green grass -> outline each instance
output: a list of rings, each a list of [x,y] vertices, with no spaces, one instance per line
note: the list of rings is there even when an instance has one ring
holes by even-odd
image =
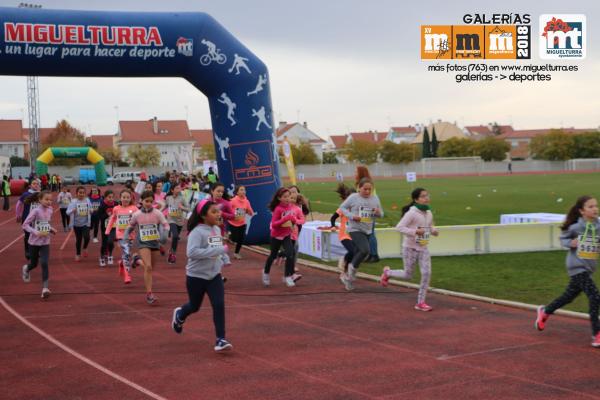
[[[435,221],[437,225],[459,225],[493,223],[499,223],[500,214],[539,212],[565,213],[578,196],[585,194],[600,197],[600,174],[526,175],[515,176],[447,178],[423,179],[411,186],[402,179],[376,181],[376,190],[386,214],[381,222],[394,226],[399,220],[401,207],[410,202],[410,193],[414,187],[424,187],[430,192]],[[310,199],[312,210],[328,214],[335,212],[340,202],[334,190],[338,183],[330,182],[310,182],[300,184],[302,193]]]

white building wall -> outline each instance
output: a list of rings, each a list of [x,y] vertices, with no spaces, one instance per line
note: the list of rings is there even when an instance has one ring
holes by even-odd
[[[167,142],[163,143],[138,143],[143,146],[152,145],[156,146],[161,156],[159,167],[169,167],[173,169],[177,169],[179,165],[178,163],[178,159],[183,163],[184,169],[188,169],[193,166],[192,159],[194,152],[192,142],[188,142],[170,143]],[[129,147],[134,144],[119,144],[123,157],[127,160],[129,160],[127,151]]]
[[[15,156],[19,157],[24,158],[25,152],[25,144],[5,143],[0,142],[0,155],[3,156],[10,157]]]

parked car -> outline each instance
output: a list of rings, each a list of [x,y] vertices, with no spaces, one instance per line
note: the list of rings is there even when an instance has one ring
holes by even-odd
[[[62,178],[62,183],[65,185],[72,185],[76,183],[76,181],[74,177],[72,176],[65,176],[63,177]]]
[[[128,181],[137,182],[140,180],[140,176],[141,172],[137,171],[138,172],[119,172],[114,174],[112,178],[112,183],[117,184],[123,184],[127,182]]]

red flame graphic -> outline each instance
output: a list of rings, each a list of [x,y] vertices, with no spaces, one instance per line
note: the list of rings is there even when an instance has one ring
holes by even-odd
[[[245,163],[248,167],[255,166],[257,165],[260,159],[259,156],[250,149],[249,149],[246,155],[245,159]]]

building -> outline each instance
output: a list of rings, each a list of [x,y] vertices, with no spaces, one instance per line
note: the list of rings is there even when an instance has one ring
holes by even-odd
[[[193,153],[194,167],[200,167],[205,158],[203,153],[203,147],[210,146],[212,145],[214,148],[214,142],[213,131],[210,129],[200,129],[196,130],[191,130],[191,135],[194,140]]]
[[[25,131],[22,126],[22,120],[0,120],[0,156],[12,157],[15,156],[22,158],[28,158],[29,154],[28,134],[24,134]]]
[[[510,158],[516,160],[525,160],[531,158],[530,147],[531,140],[535,137],[545,135],[551,132],[554,128],[548,129],[513,130],[498,136],[502,139],[508,142],[511,147],[509,154]],[[596,132],[600,130],[597,128],[586,129],[564,128],[560,128],[561,131],[568,134],[579,134],[589,132]]]
[[[486,125],[470,126],[465,126],[463,131],[465,135],[475,140],[480,140],[489,137],[493,137],[498,135],[494,131],[495,127],[491,124]],[[512,132],[513,130],[512,126],[508,125],[498,125],[497,130],[499,134],[503,134]]]
[[[347,161],[344,154],[344,149],[348,140],[348,135],[333,135],[329,136],[328,140],[325,146],[324,145],[324,150],[328,152],[332,152],[336,154],[336,157],[339,163],[346,163]]]
[[[430,140],[432,139],[433,131],[435,128],[436,137],[438,142],[442,142],[454,137],[464,138],[468,137],[457,125],[449,122],[444,122],[440,120],[438,122],[431,124],[426,127]],[[411,143],[418,144],[423,143],[424,130],[419,132],[415,139]]]
[[[414,127],[410,125],[406,127],[391,127],[388,132],[386,140],[393,142],[397,144],[402,143],[412,143],[416,138],[420,130],[419,127]]]
[[[298,146],[303,143],[309,143],[313,149],[318,158],[322,159],[323,150],[327,142],[318,135],[309,129],[306,122],[302,124],[296,123],[289,124],[283,120],[279,125],[276,131],[277,144],[280,146],[286,138],[289,143]]]
[[[128,149],[132,146],[138,144],[144,146],[155,145],[159,150],[161,157],[159,166],[174,169],[191,170],[193,166],[193,149],[195,141],[191,134],[187,122],[183,120],[158,120],[156,117],[152,119],[144,121],[119,121],[118,131],[115,141],[116,146],[120,149],[124,160],[131,162],[128,156]]]
[[[388,132],[367,131],[369,132],[352,132],[348,134],[348,143],[355,141],[362,141],[371,143],[379,145],[383,143],[387,138]]]
[[[97,144],[97,149],[99,152],[111,150],[115,147],[115,143],[116,135],[91,135],[90,140]]]

